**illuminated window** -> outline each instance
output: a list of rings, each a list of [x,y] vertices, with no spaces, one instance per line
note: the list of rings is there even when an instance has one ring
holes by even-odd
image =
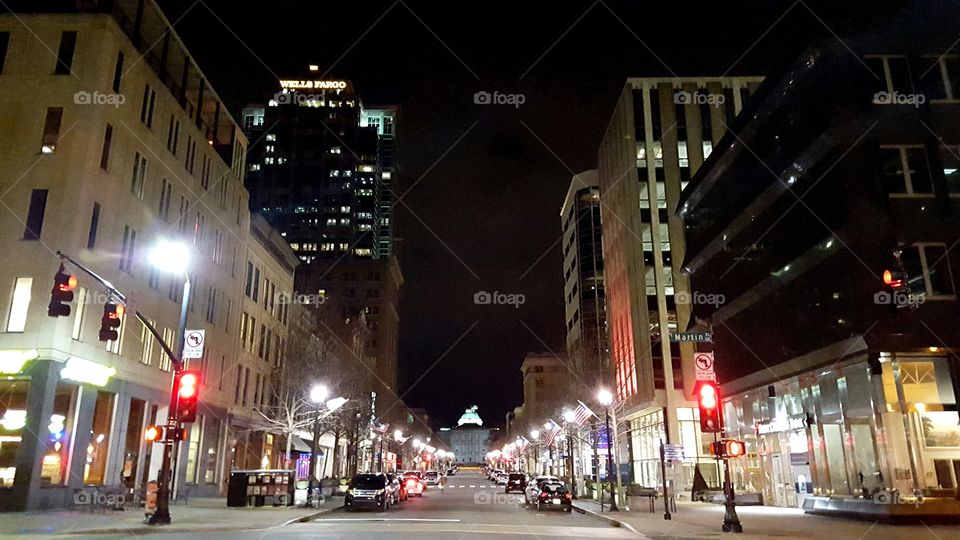
[[[83,320],[87,299],[87,289],[84,287],[79,287],[77,291],[77,299],[76,312],[74,318],[74,322],[72,330],[72,339],[77,340],[81,339],[83,324]]]
[[[29,306],[31,298],[32,277],[18,277],[15,281],[10,311],[8,316],[6,332],[23,332],[24,330]]]
[[[49,107],[47,111],[44,126],[41,149],[41,154],[54,154],[59,136],[63,112],[63,107]]]
[[[265,140],[269,142],[277,141],[276,140],[276,134],[267,134]]]

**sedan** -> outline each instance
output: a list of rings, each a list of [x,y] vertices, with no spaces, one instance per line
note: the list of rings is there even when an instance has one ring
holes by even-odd
[[[535,501],[540,490],[540,485],[544,482],[548,481],[556,483],[563,483],[557,476],[544,475],[531,477],[526,485],[524,492],[525,496],[525,502],[529,504]]]
[[[572,505],[571,494],[562,483],[544,482],[541,487],[536,499],[536,506],[538,511],[542,511],[548,509],[559,509],[568,512],[572,512]]]
[[[434,486],[439,485],[440,481],[440,476],[439,472],[435,471],[426,471],[423,476],[425,484],[429,486]]]
[[[418,473],[405,473],[402,478],[406,489],[407,495],[414,495],[420,497],[422,497],[424,491],[426,488]]]

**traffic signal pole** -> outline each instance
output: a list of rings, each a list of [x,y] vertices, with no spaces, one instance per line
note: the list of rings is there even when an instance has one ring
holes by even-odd
[[[173,361],[173,381],[171,385],[171,394],[168,412],[168,420],[163,443],[163,457],[158,481],[157,504],[156,510],[148,522],[152,525],[159,525],[172,523],[169,509],[169,502],[173,478],[173,454],[175,449],[176,439],[173,435],[179,428],[178,407],[178,390],[176,382],[178,373],[183,370],[182,358],[185,346],[185,337],[191,286],[189,276],[185,274],[181,305],[181,309],[177,339],[177,354]]]

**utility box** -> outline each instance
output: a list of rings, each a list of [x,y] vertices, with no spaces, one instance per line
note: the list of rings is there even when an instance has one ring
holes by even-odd
[[[261,469],[257,470],[242,470],[232,471],[228,485],[227,502],[227,507],[263,506],[268,503],[274,506],[288,506],[294,503],[294,480],[295,471],[282,469]]]

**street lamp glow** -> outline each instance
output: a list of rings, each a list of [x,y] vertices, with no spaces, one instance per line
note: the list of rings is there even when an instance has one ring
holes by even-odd
[[[166,240],[162,240],[148,253],[148,259],[151,265],[164,272],[177,274],[181,274],[185,273],[190,261],[190,251],[186,244]]]
[[[568,409],[563,412],[563,417],[565,422],[569,423],[573,423],[576,419],[576,415],[574,411]]]
[[[329,392],[326,386],[322,384],[318,384],[313,386],[310,392],[310,397],[311,401],[318,404],[322,402],[327,399]]]
[[[601,389],[597,395],[598,402],[603,406],[608,406],[612,404],[614,399],[612,394],[609,390],[605,389]]]
[[[552,430],[553,428],[554,427],[552,422],[548,421],[544,423],[544,429],[548,431]]]
[[[413,445],[415,449],[419,449],[422,445],[423,443],[418,439],[414,439],[413,444]]]
[[[394,431],[394,439],[398,441],[399,441],[403,438],[403,434],[401,430],[398,429]]]
[[[533,429],[530,433],[532,439],[538,439],[540,435],[540,431],[537,429]]]

